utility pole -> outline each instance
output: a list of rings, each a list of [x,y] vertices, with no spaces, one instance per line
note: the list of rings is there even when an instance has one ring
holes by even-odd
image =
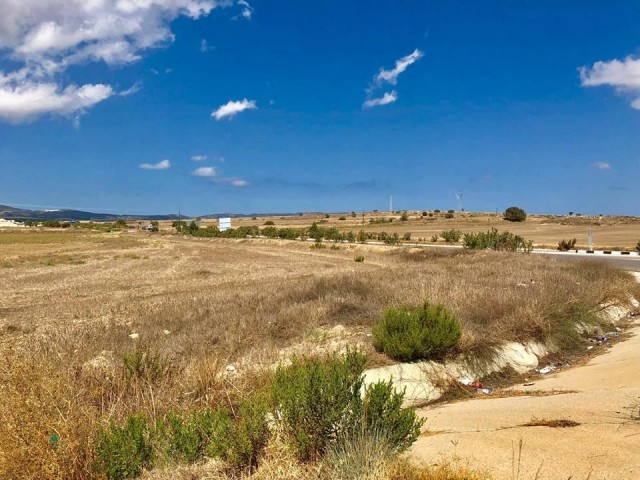
[[[390,195],[389,200],[389,211],[391,215],[393,212],[393,199],[392,195]]]
[[[181,212],[179,208],[178,221],[178,226],[177,231],[180,232],[181,232]]]

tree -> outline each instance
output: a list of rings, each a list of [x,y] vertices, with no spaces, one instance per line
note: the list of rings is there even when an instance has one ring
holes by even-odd
[[[503,218],[506,220],[514,222],[521,222],[525,220],[527,215],[524,210],[515,206],[513,206],[506,209]]]

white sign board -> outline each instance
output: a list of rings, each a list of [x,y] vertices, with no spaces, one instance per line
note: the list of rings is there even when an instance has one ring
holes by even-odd
[[[227,217],[223,217],[225,218],[220,218],[218,219],[219,223],[219,230],[221,231],[225,231],[231,228],[231,218]]]

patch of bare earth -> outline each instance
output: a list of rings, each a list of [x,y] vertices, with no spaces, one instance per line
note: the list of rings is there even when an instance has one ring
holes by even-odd
[[[490,469],[495,479],[513,479],[514,451],[522,440],[522,450],[519,458],[520,478],[559,479],[629,479],[640,478],[640,458],[637,453],[637,442],[640,435],[640,422],[634,421],[629,409],[640,402],[640,328],[635,327],[629,340],[618,343],[602,355],[591,359],[586,365],[546,376],[527,386],[518,386],[512,389],[520,394],[515,397],[475,400],[423,409],[421,413],[428,418],[426,428],[444,433],[422,436],[413,447],[412,455],[419,458],[456,455],[468,460],[473,466]],[[560,390],[568,393],[550,396],[540,396],[539,392]]]

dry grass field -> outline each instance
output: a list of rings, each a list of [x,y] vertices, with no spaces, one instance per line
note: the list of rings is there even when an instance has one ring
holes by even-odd
[[[506,253],[424,250],[356,245],[343,245],[317,250],[300,241],[205,239],[166,234],[126,233],[100,233],[73,230],[0,232],[0,478],[101,478],[92,467],[96,434],[101,427],[139,411],[155,420],[171,410],[188,411],[207,405],[230,404],[265,381],[259,367],[273,364],[302,343],[308,353],[336,340],[332,332],[339,331],[338,341],[361,345],[373,365],[389,361],[373,351],[370,328],[388,305],[418,304],[426,300],[447,305],[459,318],[464,332],[458,351],[488,356],[492,346],[505,340],[554,342],[563,349],[576,348],[573,324],[590,316],[589,311],[603,304],[628,301],[629,295],[640,293],[632,277],[604,264],[557,261],[539,256]],[[143,382],[131,384],[122,376],[122,356],[137,350],[158,359],[157,370]],[[460,225],[439,220],[433,224],[435,231]],[[232,363],[239,373],[231,378],[219,373]],[[403,222],[420,233],[421,220]],[[283,226],[310,219],[282,219]],[[404,225],[396,221],[388,226],[402,230]],[[364,262],[354,262],[354,255],[364,255]],[[261,478],[296,478],[264,474]],[[480,218],[476,229],[487,229]],[[62,440],[52,447],[52,435]],[[411,478],[456,478],[419,476]]]
[[[307,227],[315,221],[326,227],[336,227],[343,231],[358,231],[363,228],[367,231],[397,233],[401,236],[406,233],[411,233],[411,240],[429,243],[432,236],[440,233],[444,230],[457,229],[464,233],[485,231],[495,228],[512,232],[534,242],[538,248],[556,248],[560,240],[577,238],[577,248],[585,249],[587,245],[587,232],[591,228],[595,249],[634,250],[640,238],[640,217],[529,215],[524,222],[511,222],[503,220],[502,214],[467,212],[456,212],[453,218],[445,218],[445,213],[426,212],[426,217],[417,212],[407,212],[408,221],[401,221],[401,213],[375,212],[359,213],[330,214],[329,219],[323,214],[307,214],[296,216],[243,218],[233,219],[233,226],[252,225],[262,226],[266,221],[273,221],[276,227]],[[371,220],[394,220],[390,223],[370,223]],[[217,225],[217,220],[204,220],[205,225]],[[164,227],[170,229],[170,221]],[[346,220],[339,220],[342,216]]]

